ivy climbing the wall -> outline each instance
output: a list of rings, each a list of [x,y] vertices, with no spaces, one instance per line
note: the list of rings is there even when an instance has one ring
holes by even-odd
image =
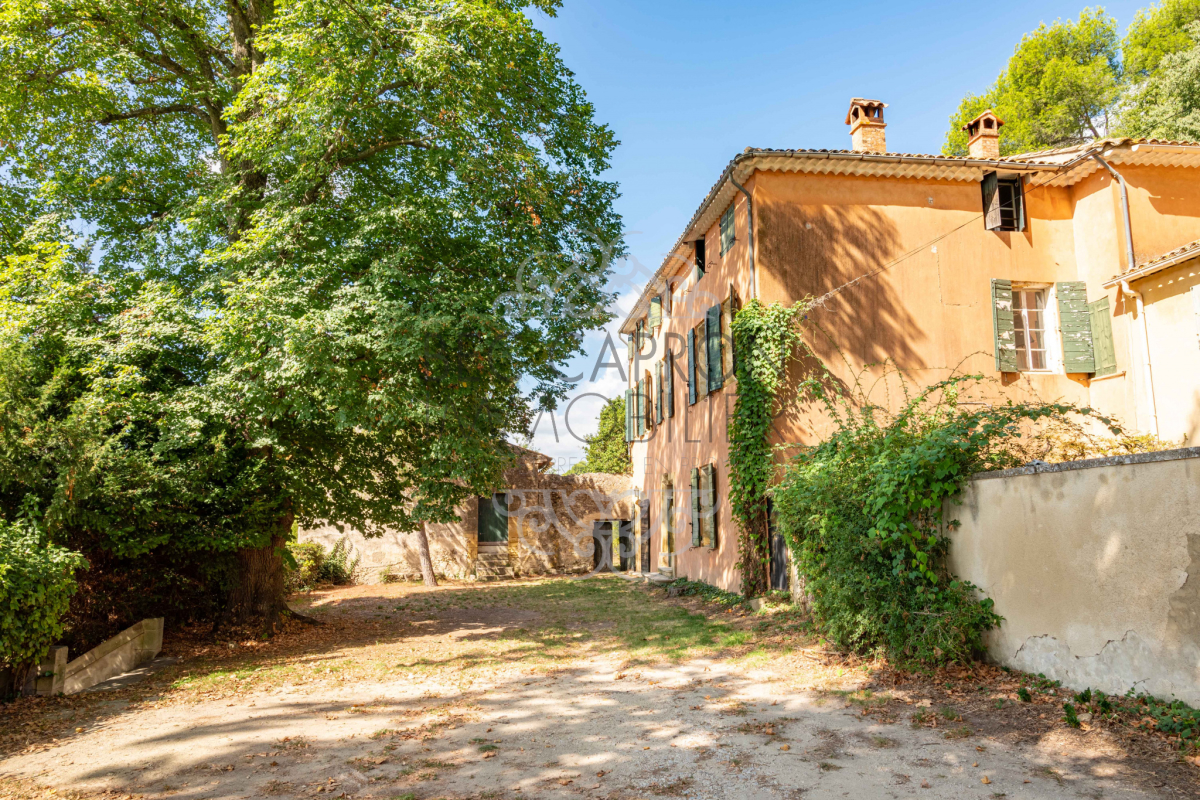
[[[729,493],[733,517],[739,532],[739,554],[743,596],[752,597],[765,593],[770,588],[767,495],[777,471],[769,436],[786,370],[787,362],[801,342],[799,324],[808,306],[804,303],[786,307],[779,304],[763,304],[752,298],[734,317],[731,327],[736,357],[737,397],[729,427]]]
[[[946,502],[958,496],[970,474],[1015,466],[1030,460],[1031,433],[1046,425],[1069,425],[1081,431],[1078,420],[1090,418],[1121,434],[1115,422],[1088,409],[1062,403],[963,402],[968,393],[985,391],[990,384],[980,375],[955,376],[917,392],[906,385],[898,408],[876,405],[861,390],[847,391],[803,341],[802,326],[812,305],[807,301],[788,307],[751,300],[733,320],[738,395],[730,423],[729,495],[739,535],[743,595],[751,597],[769,590],[768,496],[774,499],[779,528],[786,537],[822,633],[838,646],[907,662],[936,663],[963,660],[982,649],[982,634],[1002,621],[989,599],[979,597],[975,586],[955,579],[946,568],[947,530],[955,522],[943,518]],[[781,484],[772,487],[779,468],[770,438],[790,360],[803,355],[804,374],[789,392],[822,408],[834,432],[822,442],[803,448],[786,464]]]

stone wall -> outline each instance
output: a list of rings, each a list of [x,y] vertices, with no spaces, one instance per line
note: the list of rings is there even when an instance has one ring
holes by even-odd
[[[301,530],[299,536],[301,542],[317,542],[330,549],[344,536],[360,560],[359,580],[365,583],[383,582],[387,576],[405,579],[420,578],[420,564],[414,534],[387,529],[381,537],[366,538],[359,530],[344,525],[341,531],[332,523],[313,528]],[[436,574],[444,577],[459,579],[467,578],[472,574],[476,554],[477,506],[473,499],[459,508],[459,521],[447,524],[431,524],[429,528],[430,550]]]
[[[549,457],[516,447],[518,462],[505,473],[506,491],[510,494],[509,546],[510,564],[517,575],[585,573],[592,567],[593,546],[591,536],[594,519],[633,519],[635,502],[628,477],[608,474],[554,475],[544,472],[553,463]],[[381,582],[387,578],[420,579],[420,567],[413,534],[388,530],[380,537],[366,539],[360,531],[347,527],[342,532],[332,523],[300,531],[300,539],[331,547],[344,536],[360,558],[360,581],[368,583]],[[474,578],[478,541],[478,502],[473,498],[458,509],[459,519],[454,523],[429,526],[430,550],[437,575],[455,579]]]
[[[627,476],[591,473],[567,476],[542,474],[528,475],[510,490],[514,498],[511,507],[510,542],[516,537],[515,571],[522,575],[562,573],[587,573],[593,568],[593,523],[598,519],[633,519],[635,502]]]
[[[976,476],[967,486],[960,506],[948,505],[946,515],[962,524],[950,534],[950,566],[955,575],[976,584],[1006,620],[988,636],[989,654],[999,663],[1055,679],[1076,690],[1092,687],[1114,695],[1131,689],[1200,706],[1200,447],[1018,469]]]

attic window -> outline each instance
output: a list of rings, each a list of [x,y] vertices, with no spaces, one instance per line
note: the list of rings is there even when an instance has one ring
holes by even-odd
[[[1025,218],[1023,184],[1020,177],[999,177],[996,172],[985,174],[981,185],[983,206],[986,230],[995,231],[1025,231]]]

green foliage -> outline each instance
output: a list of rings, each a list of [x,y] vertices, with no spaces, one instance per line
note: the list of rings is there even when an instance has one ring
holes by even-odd
[[[1106,135],[1111,122],[1110,115],[1119,96],[1121,73],[1116,21],[1098,8],[1084,10],[1077,20],[1057,21],[1050,25],[1043,24],[1023,37],[997,81],[982,95],[967,94],[951,119],[942,153],[949,155],[967,155],[967,136],[961,127],[989,107],[1006,123],[1001,130],[1000,147],[1002,155],[1066,146]]]
[[[679,578],[667,583],[664,587],[670,596],[697,596],[708,602],[731,608],[744,605],[747,598],[741,595],[726,591],[702,581],[693,581],[686,578]]]
[[[1193,749],[1200,749],[1200,710],[1191,707],[1179,700],[1167,701],[1144,694],[1138,694],[1135,699],[1137,704],[1135,708],[1138,713],[1153,721],[1144,721],[1140,724],[1152,727],[1166,735],[1179,737],[1181,747],[1189,747]]]
[[[557,365],[580,350],[583,331],[606,321],[608,258],[620,254],[620,222],[612,208],[616,186],[599,178],[616,143],[551,45],[512,0],[312,0],[256,5],[247,20],[216,2],[13,0],[0,13],[0,142],[0,249],[0,402],[6,423],[0,433],[0,519],[12,519],[27,497],[36,499],[51,537],[79,549],[132,558],[171,547],[198,560],[283,539],[292,522],[337,519],[369,535],[452,519],[462,500],[494,489],[511,457],[504,440],[527,429],[533,406],[551,407],[569,388]],[[90,231],[77,243],[55,218]],[[553,14],[558,3],[542,0],[532,5]]]
[[[1031,424],[1078,414],[1098,419],[1119,432],[1109,420],[1071,405],[1047,403],[959,405],[960,393],[983,377],[961,375],[936,384],[912,396],[895,414],[866,401],[828,394],[821,383],[813,384],[814,395],[825,404],[836,431],[819,444],[801,451],[788,466],[782,483],[774,492],[780,527],[788,538],[822,630],[834,643],[850,649],[881,652],[897,660],[930,663],[964,660],[982,649],[981,634],[1000,622],[990,599],[976,599],[974,585],[953,579],[944,565],[948,543],[944,527],[956,524],[942,516],[946,502],[956,497],[970,474],[1022,464],[1018,440]]]
[[[1178,34],[1184,41],[1177,51],[1165,54],[1159,61],[1154,72],[1132,90],[1127,109],[1122,118],[1123,126],[1131,135],[1188,140],[1200,139],[1200,20],[1188,23]]]
[[[804,302],[786,308],[779,304],[765,305],[752,298],[735,316],[732,323],[738,392],[729,426],[729,494],[733,517],[739,530],[739,551],[743,595],[753,597],[769,590],[769,544],[767,530],[767,491],[774,481],[776,470],[773,452],[768,439],[787,365],[801,339],[797,322],[808,310]]]
[[[1074,704],[1068,702],[1063,704],[1064,720],[1069,726],[1079,728],[1081,724]]]
[[[321,585],[352,585],[356,580],[360,558],[355,552],[347,537],[343,536],[328,551],[323,545],[313,542],[290,542],[287,547],[294,565],[288,563],[285,584],[289,592],[308,591]]]
[[[629,447],[625,440],[625,400],[622,395],[609,400],[601,410],[597,433],[585,438],[585,458],[571,467],[566,474],[602,473],[627,475],[633,473]]]
[[[19,673],[40,660],[63,633],[62,618],[76,589],[74,571],[88,566],[82,556],[51,544],[27,519],[9,524],[0,519],[0,668],[7,668]]]
[[[1027,703],[1032,702],[1032,697],[1029,691],[1026,687],[1021,687],[1017,689],[1017,694],[1020,701]]]
[[[1124,77],[1135,83],[1145,80],[1156,73],[1164,57],[1191,48],[1195,42],[1187,29],[1190,24],[1200,20],[1200,0],[1162,0],[1162,2],[1138,11],[1126,34],[1122,46]]]

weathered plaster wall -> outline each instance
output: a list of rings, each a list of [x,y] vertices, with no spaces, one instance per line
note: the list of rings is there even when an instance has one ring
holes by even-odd
[[[635,502],[628,477],[608,474],[552,475],[543,471],[553,462],[543,455],[517,447],[518,461],[505,472],[505,491],[509,493],[509,561],[517,576],[588,572],[593,564],[592,521],[600,519],[633,519]],[[357,530],[346,527],[343,533],[332,524],[300,531],[299,540],[331,547],[345,535],[361,558],[362,582],[381,582],[387,575],[415,579],[420,577],[420,564],[413,534],[388,530],[383,536],[367,539]],[[437,575],[460,580],[474,576],[478,545],[478,500],[473,498],[458,508],[458,519],[454,523],[429,525],[430,550]]]
[[[388,530],[381,537],[365,538],[360,531],[346,526],[341,532],[332,523],[318,528],[300,530],[299,541],[320,543],[328,549],[344,536],[360,557],[361,580],[366,583],[381,582],[386,575],[408,578],[420,576],[420,564],[415,541],[415,534]],[[429,526],[430,549],[435,571],[439,575],[451,578],[466,578],[473,573],[477,535],[477,506],[473,500],[459,508],[459,521],[447,524],[434,524]]]
[[[1077,690],[1093,687],[1115,695],[1131,688],[1165,698],[1177,697],[1193,705],[1200,703],[1200,447],[1139,456],[1076,462],[1037,471],[1029,467],[977,477],[967,486],[961,506],[949,506],[947,515],[962,522],[951,534],[950,563],[953,573],[976,584],[1006,620],[989,635],[989,652],[999,663],[1056,679]]]
[[[692,274],[694,251],[689,243],[677,251],[679,270],[672,278],[673,300],[670,311],[664,310],[662,325],[630,363],[633,383],[662,359],[668,349],[675,353],[677,373],[673,376],[675,412],[634,440],[631,452],[633,464],[632,484],[650,504],[651,572],[670,562],[665,542],[664,475],[672,481],[675,496],[674,535],[675,575],[704,581],[730,591],[740,591],[737,542],[728,495],[728,420],[735,399],[736,379],[729,378],[722,388],[688,404],[686,334],[704,319],[707,309],[727,298],[732,283],[743,304],[755,294],[749,271],[749,215],[745,197],[739,193],[733,197],[735,242],[723,256],[720,251],[719,219],[706,230],[706,271],[696,281]],[[691,469],[714,463],[718,508],[715,547],[692,547],[689,499]],[[758,197],[758,174],[744,183],[751,196]]]
[[[631,519],[634,515],[634,502],[628,476],[591,473],[570,476],[543,474],[536,475],[528,484],[513,486],[510,510],[510,542],[516,541],[514,567],[517,575],[573,573],[580,574],[590,572],[593,564],[593,521],[609,519]]]

